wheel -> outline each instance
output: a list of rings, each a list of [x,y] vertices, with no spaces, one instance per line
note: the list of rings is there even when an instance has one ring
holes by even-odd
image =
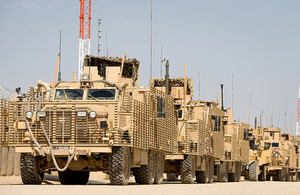
[[[236,182],[236,173],[228,173],[228,182]]]
[[[227,162],[225,161],[221,161],[219,167],[218,165],[217,176],[217,180],[220,182],[227,182],[228,180],[228,173]]]
[[[180,170],[181,182],[186,184],[190,184],[194,183],[195,177],[195,161],[192,155],[184,155],[184,161],[183,159],[180,163]]]
[[[256,160],[250,164],[249,169],[249,180],[252,181],[257,181],[258,179],[258,161]]]
[[[266,181],[266,167],[267,166],[264,165],[260,166],[260,172],[258,178],[259,181]]]
[[[131,160],[130,149],[131,148],[122,146],[123,147],[117,146],[112,148],[112,152],[109,156],[108,162],[109,174],[110,183],[114,185],[127,185],[129,181],[130,176],[131,164]]]
[[[212,183],[213,182],[214,168],[214,161],[211,157],[209,160],[209,171],[210,169],[208,177],[209,179],[209,183]]]
[[[41,184],[43,180],[44,176],[44,173],[40,173],[40,170],[38,166],[37,165],[37,158],[32,156],[31,154],[26,153],[22,153],[21,155],[21,159],[20,166],[21,176],[23,184]]]
[[[134,170],[134,172],[136,183],[143,184],[153,184],[155,179],[155,154],[153,151],[149,151],[148,154],[148,165],[141,165],[141,167]]]
[[[300,181],[299,180],[298,170],[296,168],[296,171],[294,175],[292,177],[292,181],[296,182]]]
[[[286,168],[284,167],[280,170],[279,171],[279,181],[286,181]]]
[[[242,163],[238,162],[237,161],[235,169],[236,171],[236,182],[239,182],[241,177],[241,164]]]
[[[197,183],[208,183],[209,182],[209,178],[207,176],[206,171],[196,171],[196,179]]]
[[[154,183],[157,184],[161,184],[163,179],[164,165],[164,155],[161,153],[157,153],[155,156],[155,176]]]
[[[88,171],[85,172],[81,171],[75,171],[67,170],[63,172],[58,172],[59,180],[61,184],[66,185],[83,185],[87,184],[87,183],[89,179],[90,172]]]
[[[177,181],[178,180],[178,176],[174,173],[167,173],[167,181]]]
[[[286,176],[286,181],[291,181],[291,175],[290,168],[286,168],[287,171]]]

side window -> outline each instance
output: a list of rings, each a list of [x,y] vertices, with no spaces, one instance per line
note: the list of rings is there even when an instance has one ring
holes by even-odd
[[[220,127],[221,117],[216,115],[212,115],[211,118],[211,119],[215,121],[215,123],[213,131],[220,131]]]
[[[265,142],[264,145],[264,150],[268,150],[270,148],[271,144],[272,143]]]
[[[160,97],[157,97],[157,106],[158,118],[165,118],[165,99]]]
[[[182,118],[182,110],[178,110],[178,118]]]

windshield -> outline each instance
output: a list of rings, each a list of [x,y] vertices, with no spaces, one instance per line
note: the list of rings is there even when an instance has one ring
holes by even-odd
[[[57,89],[55,95],[55,99],[62,100],[67,100],[65,99],[72,100],[82,100],[83,98],[83,92],[85,92],[81,89]]]
[[[117,90],[113,89],[89,89],[88,92],[87,96],[87,100],[97,99],[102,100],[114,100],[115,96],[115,91]]]

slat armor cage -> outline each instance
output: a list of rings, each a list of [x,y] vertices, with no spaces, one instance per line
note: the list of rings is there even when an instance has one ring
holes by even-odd
[[[29,122],[30,127],[33,134],[38,143],[42,146],[47,146],[47,142],[41,125],[43,125],[48,136],[53,146],[106,146],[110,145],[119,146],[129,146],[146,150],[150,149],[165,152],[177,152],[177,145],[176,112],[174,111],[173,98],[168,95],[151,87],[145,95],[143,102],[133,99],[124,89],[122,102],[120,104],[117,97],[115,100],[88,101],[44,101],[45,93],[43,90],[38,90],[33,88],[29,88],[27,96],[22,98],[11,99],[10,101],[5,100],[1,100],[0,115],[0,140],[2,145],[17,146],[34,146],[33,141],[28,139],[28,131],[26,113],[30,110],[35,116],[36,111],[41,110],[46,111],[46,117],[39,118],[34,122]],[[107,126],[103,127],[95,118],[92,118],[88,115],[84,117],[76,115],[78,111],[88,110],[88,107],[92,105],[97,106],[99,105],[112,107],[113,121],[107,121]],[[164,99],[164,108],[165,116],[162,118],[158,117],[157,104],[158,97]],[[126,130],[122,127],[128,118],[130,121],[130,127]],[[100,139],[108,136],[110,139]],[[113,139],[113,145],[109,142]]]

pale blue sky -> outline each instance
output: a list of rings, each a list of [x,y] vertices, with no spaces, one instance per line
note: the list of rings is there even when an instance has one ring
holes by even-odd
[[[298,86],[300,79],[300,1],[284,0],[254,1],[232,0],[223,1],[209,0],[205,1],[197,0],[191,1],[169,0],[163,1],[153,0],[153,77],[160,77],[160,67],[161,43],[163,43],[163,57],[170,61],[170,77],[183,77],[183,64],[187,62],[187,76],[194,78],[194,99],[198,99],[198,71],[200,71],[201,83],[201,99],[208,100],[216,100],[221,82],[225,84],[225,103],[226,107],[232,107],[232,74],[234,74],[234,112],[235,118],[247,122],[247,106],[250,101],[250,92],[252,91],[250,122],[253,126],[254,117],[260,115],[262,111],[267,115],[269,125],[272,114],[274,126],[284,127],[285,113],[286,108],[286,123],[290,128],[292,122],[292,133],[295,134],[298,92]],[[59,31],[62,30],[62,80],[72,80],[72,72],[77,71],[78,64],[79,0],[18,0],[8,1],[0,0],[1,4],[0,41],[1,39],[0,54],[1,63],[0,85],[12,89],[21,86],[23,92],[27,92],[28,86],[35,86],[38,78],[48,82],[53,81],[59,42]],[[141,63],[141,85],[147,85],[149,80],[150,48],[150,0],[116,0],[112,1],[98,0],[92,0],[91,54],[97,55],[97,20],[99,12],[102,22],[101,26],[102,36],[102,55],[106,55],[105,12],[107,16],[109,55],[121,57],[124,51],[128,58],[137,58]]]

